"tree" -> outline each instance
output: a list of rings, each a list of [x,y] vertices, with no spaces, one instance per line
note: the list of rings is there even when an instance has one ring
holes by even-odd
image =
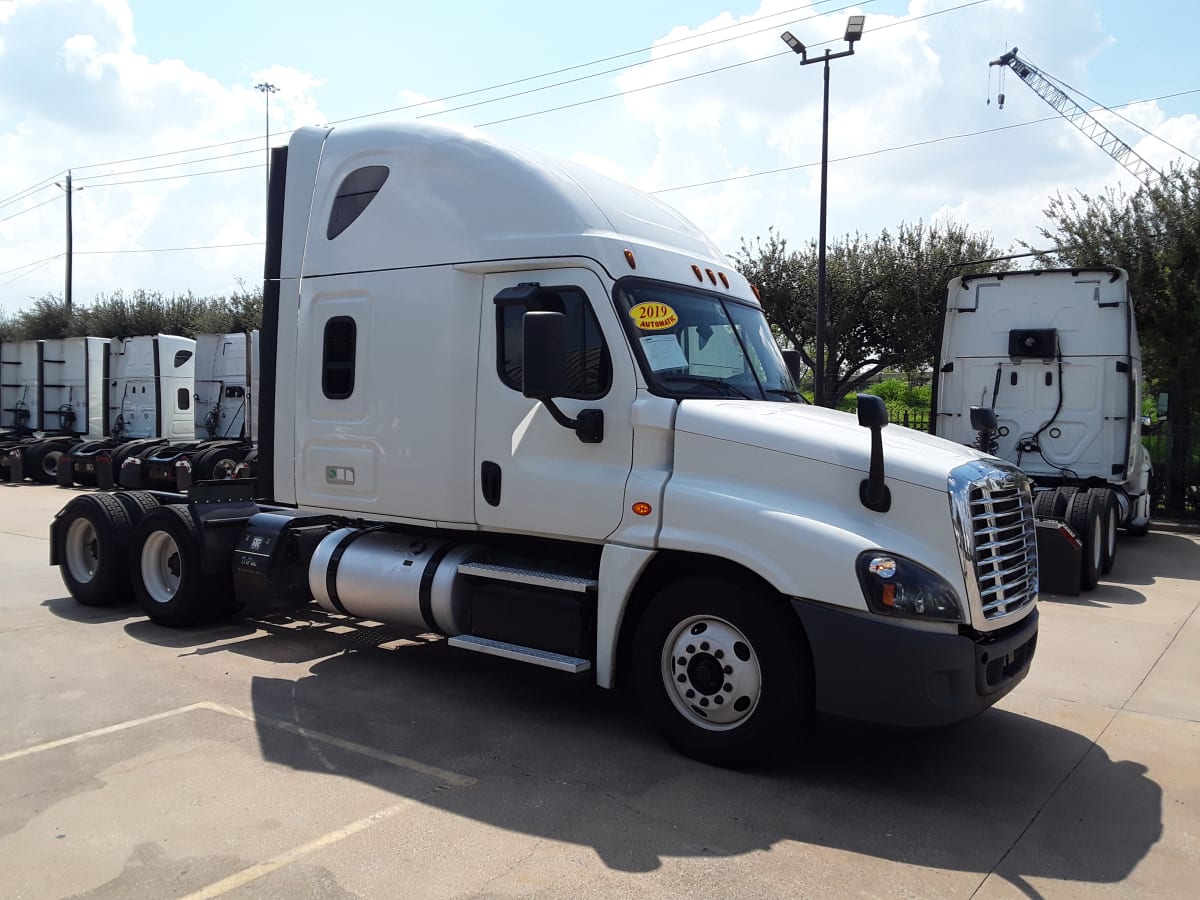
[[[858,233],[835,240],[827,249],[826,356],[824,397],[813,400],[820,405],[833,406],[850,393],[860,390],[884,369],[924,370],[933,363],[948,280],[957,275],[1007,268],[1005,263],[978,263],[999,255],[988,233],[972,233],[963,226],[950,222],[930,225],[901,223],[894,235],[886,230],[873,239]],[[818,248],[812,240],[799,251],[789,251],[786,240],[771,229],[766,240],[744,241],[734,259],[740,271],[758,287],[768,321],[800,354],[809,369],[814,366]]]
[[[1044,211],[1052,226],[1039,231],[1054,246],[1043,262],[1066,267],[1116,264],[1128,271],[1147,377],[1167,390],[1170,396],[1171,444],[1171,479],[1167,485],[1167,505],[1182,510],[1187,488],[1185,477],[1191,451],[1191,426],[1200,412],[1200,384],[1195,377],[1196,359],[1200,357],[1200,164],[1189,169],[1173,168],[1157,182],[1128,196],[1110,190],[1101,195],[1054,196]]]

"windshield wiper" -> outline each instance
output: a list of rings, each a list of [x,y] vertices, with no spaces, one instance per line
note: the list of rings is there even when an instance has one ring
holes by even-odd
[[[660,376],[659,380],[663,382],[675,382],[684,384],[692,388],[688,393],[697,393],[696,389],[711,389],[715,392],[750,400],[757,400],[762,398],[752,396],[736,386],[724,381],[713,379],[708,379],[697,376],[677,375]]]
[[[791,398],[796,402],[807,403],[807,401],[799,391],[792,389],[764,388],[763,391],[767,394],[777,394]]]

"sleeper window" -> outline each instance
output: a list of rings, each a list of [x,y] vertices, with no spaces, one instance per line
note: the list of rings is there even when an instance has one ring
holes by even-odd
[[[345,316],[337,316],[327,321],[324,328],[322,360],[322,389],[325,396],[331,399],[344,399],[350,397],[354,390],[356,345],[356,324],[352,318]]]

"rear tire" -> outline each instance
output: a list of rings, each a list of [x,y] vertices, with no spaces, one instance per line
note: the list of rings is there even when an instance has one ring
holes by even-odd
[[[73,598],[84,606],[108,606],[127,601],[129,597],[128,557],[132,528],[127,514],[122,506],[108,494],[90,494],[77,497],[67,505],[56,523],[55,538],[57,546],[55,550],[63,580]]]
[[[160,505],[154,495],[146,491],[131,491],[123,490],[114,492],[112,496],[121,504],[129,517],[132,527],[136,528],[146,514]]]
[[[171,504],[157,507],[146,514],[134,532],[130,565],[134,593],[143,610],[155,623],[169,627],[183,627],[211,621],[229,613],[233,594],[231,576],[208,575],[201,572],[202,536],[187,506]]]
[[[731,580],[695,577],[683,579],[663,589],[652,601],[638,624],[633,647],[632,684],[650,721],[677,750],[696,759],[719,766],[743,767],[759,763],[781,753],[794,753],[801,734],[810,721],[813,707],[812,665],[804,633],[793,612],[780,599]]]
[[[25,476],[38,483],[49,484],[57,483],[57,467],[58,461],[65,453],[69,452],[70,444],[64,441],[51,441],[41,443],[33,447],[24,455],[23,468]]]
[[[1081,586],[1083,590],[1090,590],[1095,588],[1098,582],[1103,560],[1103,491],[1077,491],[1071,499],[1067,518],[1067,522],[1076,533],[1082,543]]]
[[[198,456],[194,463],[193,477],[195,481],[217,479],[232,479],[237,465],[245,455],[244,451],[228,447],[219,447],[206,450]]]
[[[1120,519],[1120,509],[1116,496],[1111,490],[1101,489],[1096,492],[1102,494],[1102,547],[1101,574],[1109,574],[1113,569],[1117,552],[1117,538]]]

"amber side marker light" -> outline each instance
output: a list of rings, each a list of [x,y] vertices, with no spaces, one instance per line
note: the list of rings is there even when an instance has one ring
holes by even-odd
[[[636,270],[636,261],[633,253],[631,249],[624,249],[624,255],[627,262],[631,269],[632,270]]]
[[[647,516],[651,514],[652,508],[649,503],[639,501],[633,504],[631,508],[634,513],[639,516]]]

